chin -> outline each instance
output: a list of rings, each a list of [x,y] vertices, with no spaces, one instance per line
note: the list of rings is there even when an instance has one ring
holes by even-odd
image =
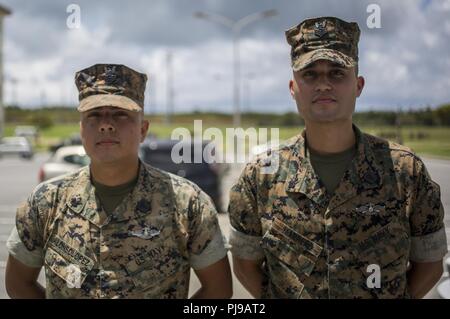
[[[113,158],[109,156],[97,156],[92,158],[92,161],[98,164],[110,164],[116,162],[117,162],[118,159],[117,158]]]
[[[339,119],[336,114],[317,114],[312,117],[313,119],[313,121],[321,123],[329,123],[337,121]]]

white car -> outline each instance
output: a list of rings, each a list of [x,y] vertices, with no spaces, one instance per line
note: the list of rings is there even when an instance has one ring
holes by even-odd
[[[29,138],[35,141],[38,136],[39,135],[38,130],[35,126],[17,126],[15,129],[15,136],[20,136]]]
[[[29,142],[25,137],[5,137],[0,140],[0,156],[14,155],[18,155],[23,158],[30,159],[32,158],[34,154],[32,145]]]
[[[41,182],[57,176],[63,175],[77,170],[84,166],[88,165],[90,161],[89,157],[87,156],[83,146],[81,145],[74,146],[63,146],[56,150],[56,151],[47,162],[44,163],[40,169],[39,174],[39,182]]]

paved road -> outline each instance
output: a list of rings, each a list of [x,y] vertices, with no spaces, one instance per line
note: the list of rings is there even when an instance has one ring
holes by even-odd
[[[20,202],[24,200],[36,185],[39,167],[47,158],[48,154],[39,154],[31,161],[23,160],[15,158],[6,158],[0,159],[0,298],[7,298],[6,292],[4,286],[4,271],[7,254],[5,246],[5,242],[14,223],[15,209]],[[450,241],[450,161],[430,159],[424,159],[432,178],[441,186],[442,199],[446,213],[445,221],[447,237]],[[238,177],[243,165],[234,165],[230,167],[228,175],[224,178],[222,187],[224,204],[228,202],[228,193],[231,186]],[[234,298],[250,298],[250,296],[237,281],[234,277]],[[227,216],[226,214],[220,215],[220,223],[225,233],[229,234],[229,224]],[[199,287],[198,279],[192,273],[190,295]],[[433,298],[437,296],[434,290],[428,294],[427,298]],[[43,280],[42,273],[40,279]]]

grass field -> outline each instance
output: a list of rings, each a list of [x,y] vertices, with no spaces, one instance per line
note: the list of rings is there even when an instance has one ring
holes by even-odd
[[[450,127],[424,127],[416,126],[414,127],[402,127],[401,132],[402,140],[402,144],[412,148],[417,154],[450,159]],[[48,129],[41,132],[37,147],[38,150],[44,150],[61,140],[79,132],[79,123],[72,124],[55,125]],[[178,122],[170,125],[164,124],[160,121],[151,122],[149,131],[160,138],[170,138],[174,129],[181,127],[193,132],[194,126],[193,121]],[[365,132],[390,139],[394,139],[396,135],[395,128],[384,126],[375,127],[369,126],[362,126],[361,129]],[[203,121],[202,126],[203,133],[209,127],[216,127],[221,130],[224,136],[225,129],[232,127],[231,123],[221,121],[211,118]],[[302,130],[302,127],[281,127],[279,133],[280,140],[284,140],[297,134]],[[15,125],[7,125],[5,128],[5,136],[10,136],[14,134]],[[250,127],[252,123],[244,123],[244,128]]]

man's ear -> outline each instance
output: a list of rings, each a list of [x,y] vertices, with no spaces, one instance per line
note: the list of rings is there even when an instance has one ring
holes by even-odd
[[[143,142],[145,139],[147,135],[149,127],[149,121],[144,119],[143,118],[141,125],[141,141],[139,142]]]
[[[358,98],[361,94],[365,85],[365,81],[364,77],[360,76],[357,79],[357,96]]]
[[[295,93],[294,86],[295,84],[293,79],[292,78],[289,82],[289,87],[290,93],[292,98],[295,99]]]
[[[79,125],[80,131],[79,129],[80,135],[80,136],[83,146],[84,144],[84,128],[82,120],[79,121]]]

